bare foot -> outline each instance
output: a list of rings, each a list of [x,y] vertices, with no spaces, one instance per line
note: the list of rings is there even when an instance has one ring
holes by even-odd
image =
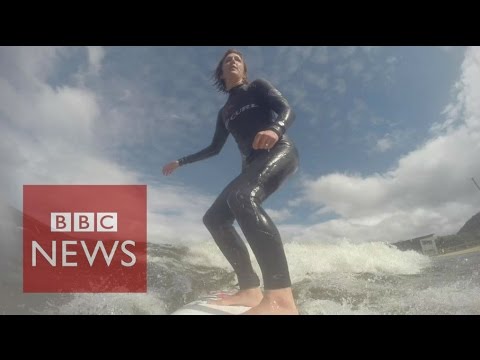
[[[261,302],[256,306],[249,310],[243,313],[243,315],[298,315],[299,313],[294,301],[292,291],[291,293],[291,288],[284,288],[286,289],[281,289],[265,291],[265,295]]]
[[[216,300],[211,300],[207,302],[210,304],[225,306],[244,306],[253,307],[259,305],[262,300],[263,296],[262,291],[258,288],[252,288],[250,289],[240,290],[236,293],[231,295],[223,295],[220,299]]]

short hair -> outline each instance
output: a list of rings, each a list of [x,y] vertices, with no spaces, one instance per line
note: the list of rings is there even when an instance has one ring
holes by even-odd
[[[242,80],[243,83],[248,83],[247,74],[247,66],[243,54],[239,51],[235,49],[228,49],[222,57],[212,75],[214,85],[218,91],[228,93],[225,82],[221,77],[223,73],[222,67],[225,59],[229,54],[234,53],[240,55],[244,64],[244,76]]]

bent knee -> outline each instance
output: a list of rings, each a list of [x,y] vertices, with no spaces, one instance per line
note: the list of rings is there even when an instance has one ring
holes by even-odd
[[[207,211],[204,215],[202,219],[202,220],[204,224],[207,228],[213,227],[215,225],[214,220],[215,222],[215,218],[214,214],[210,211]]]
[[[235,191],[229,194],[227,198],[227,203],[230,208],[230,209],[234,210],[235,209],[243,208],[246,206],[251,204],[257,200],[254,191],[246,191],[238,190],[240,191]]]
[[[228,213],[218,211],[211,208],[203,216],[202,220],[207,229],[212,230],[221,227],[227,226],[233,224],[233,219],[234,221],[233,215],[229,215]]]

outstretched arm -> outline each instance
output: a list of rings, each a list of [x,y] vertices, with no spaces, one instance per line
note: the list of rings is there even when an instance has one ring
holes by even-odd
[[[218,154],[223,147],[228,137],[229,133],[225,127],[221,115],[221,111],[219,111],[217,118],[216,127],[214,135],[211,144],[207,147],[193,154],[183,157],[164,166],[163,171],[163,175],[168,175],[172,172],[178,167],[186,164],[191,163],[205,159]]]
[[[191,155],[183,157],[178,160],[180,166],[202,160],[218,154],[223,147],[228,137],[229,133],[224,124],[221,115],[221,111],[218,112],[217,118],[216,127],[214,135],[211,144],[207,147]]]

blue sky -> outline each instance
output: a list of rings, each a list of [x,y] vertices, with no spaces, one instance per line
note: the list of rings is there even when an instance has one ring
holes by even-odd
[[[178,239],[197,241],[210,239],[200,220],[221,189],[239,173],[240,157],[232,136],[218,156],[180,168],[169,177],[162,176],[161,168],[167,162],[200,150],[211,142],[218,110],[226,100],[225,94],[217,92],[211,84],[210,75],[225,50],[233,46],[244,53],[251,80],[262,76],[273,83],[289,101],[298,116],[289,133],[297,145],[301,158],[300,170],[275,194],[265,202],[266,209],[276,221],[286,241],[316,241],[333,242],[346,239],[353,242],[384,241],[391,242],[431,233],[446,234],[454,232],[479,209],[480,195],[471,182],[471,177],[480,177],[480,166],[477,161],[480,112],[475,100],[480,96],[479,83],[480,52],[478,48],[454,47],[381,47],[355,46],[325,47],[249,47],[232,45],[227,47],[0,47],[0,127],[2,139],[0,164],[4,170],[0,180],[4,198],[18,207],[21,203],[21,184],[144,183],[149,185],[149,232],[153,241],[172,242]]]

